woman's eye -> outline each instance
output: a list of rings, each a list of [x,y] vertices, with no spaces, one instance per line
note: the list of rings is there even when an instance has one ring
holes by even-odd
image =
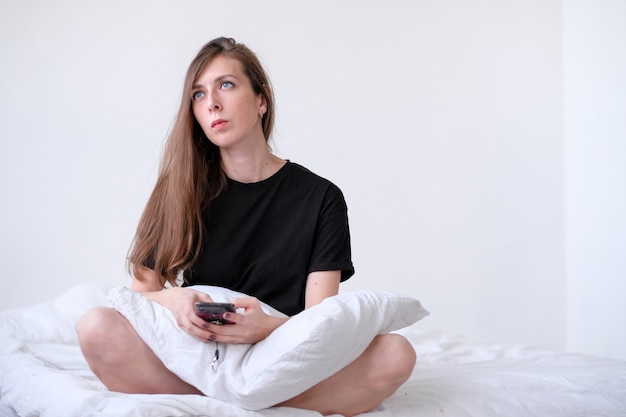
[[[233,87],[235,85],[232,82],[228,81],[225,81],[220,84],[221,89],[229,89]]]
[[[204,93],[200,91],[197,91],[192,93],[192,100],[196,101],[197,100],[201,99],[204,95]]]

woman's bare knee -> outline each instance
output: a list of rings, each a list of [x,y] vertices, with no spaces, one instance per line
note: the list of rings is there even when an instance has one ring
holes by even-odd
[[[416,360],[416,354],[410,343],[404,337],[395,334],[379,335],[371,343],[363,354],[348,366],[314,387],[295,397],[279,405],[316,410],[324,415],[337,414],[351,416],[369,411],[377,406],[386,398],[394,393],[410,376],[414,368]]]
[[[88,311],[77,323],[76,328],[80,346],[87,361],[92,365],[94,361],[115,363],[123,359],[119,356],[124,354],[124,350],[119,346],[116,347],[124,337],[124,333],[129,329],[125,322],[125,318],[116,311],[110,308],[102,307],[97,307]]]
[[[143,341],[127,319],[114,309],[102,307],[97,307],[87,312],[77,323],[76,328],[82,352],[92,371],[110,390],[128,393],[142,393],[201,394],[199,390],[183,381],[177,376],[167,369],[161,361]]]
[[[390,395],[409,378],[415,366],[416,360],[416,356],[415,351],[409,341],[401,335],[393,334],[381,335],[374,339],[372,348],[376,350],[375,354],[380,362],[380,366],[373,366],[366,381],[370,389],[382,392],[386,392]]]

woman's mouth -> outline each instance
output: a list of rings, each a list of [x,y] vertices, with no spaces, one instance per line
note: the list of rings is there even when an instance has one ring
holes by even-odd
[[[211,124],[211,128],[215,130],[220,130],[228,123],[226,120],[220,119],[215,119]]]

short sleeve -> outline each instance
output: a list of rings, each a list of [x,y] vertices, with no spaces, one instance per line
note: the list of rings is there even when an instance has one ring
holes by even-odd
[[[353,276],[355,272],[351,257],[351,247],[347,205],[340,189],[331,183],[326,191],[319,215],[311,259],[308,270],[309,273],[319,271],[340,270],[342,282]]]

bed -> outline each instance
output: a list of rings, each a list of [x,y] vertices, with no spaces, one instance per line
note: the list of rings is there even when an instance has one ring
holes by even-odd
[[[408,381],[392,396],[375,409],[361,417],[410,417],[433,416],[503,417],[530,416],[596,417],[601,416],[626,417],[626,362],[580,354],[568,354],[517,345],[475,343],[457,335],[422,329],[420,321],[395,331],[406,336],[415,348],[419,361]],[[74,329],[77,320],[89,307],[108,304],[107,297],[111,289],[93,285],[82,285],[71,289],[60,297],[38,305],[0,311],[0,416],[155,416],[314,417],[321,416],[315,412],[284,407],[275,407],[247,410],[230,402],[198,395],[132,395],[110,392],[91,373],[80,352]]]

